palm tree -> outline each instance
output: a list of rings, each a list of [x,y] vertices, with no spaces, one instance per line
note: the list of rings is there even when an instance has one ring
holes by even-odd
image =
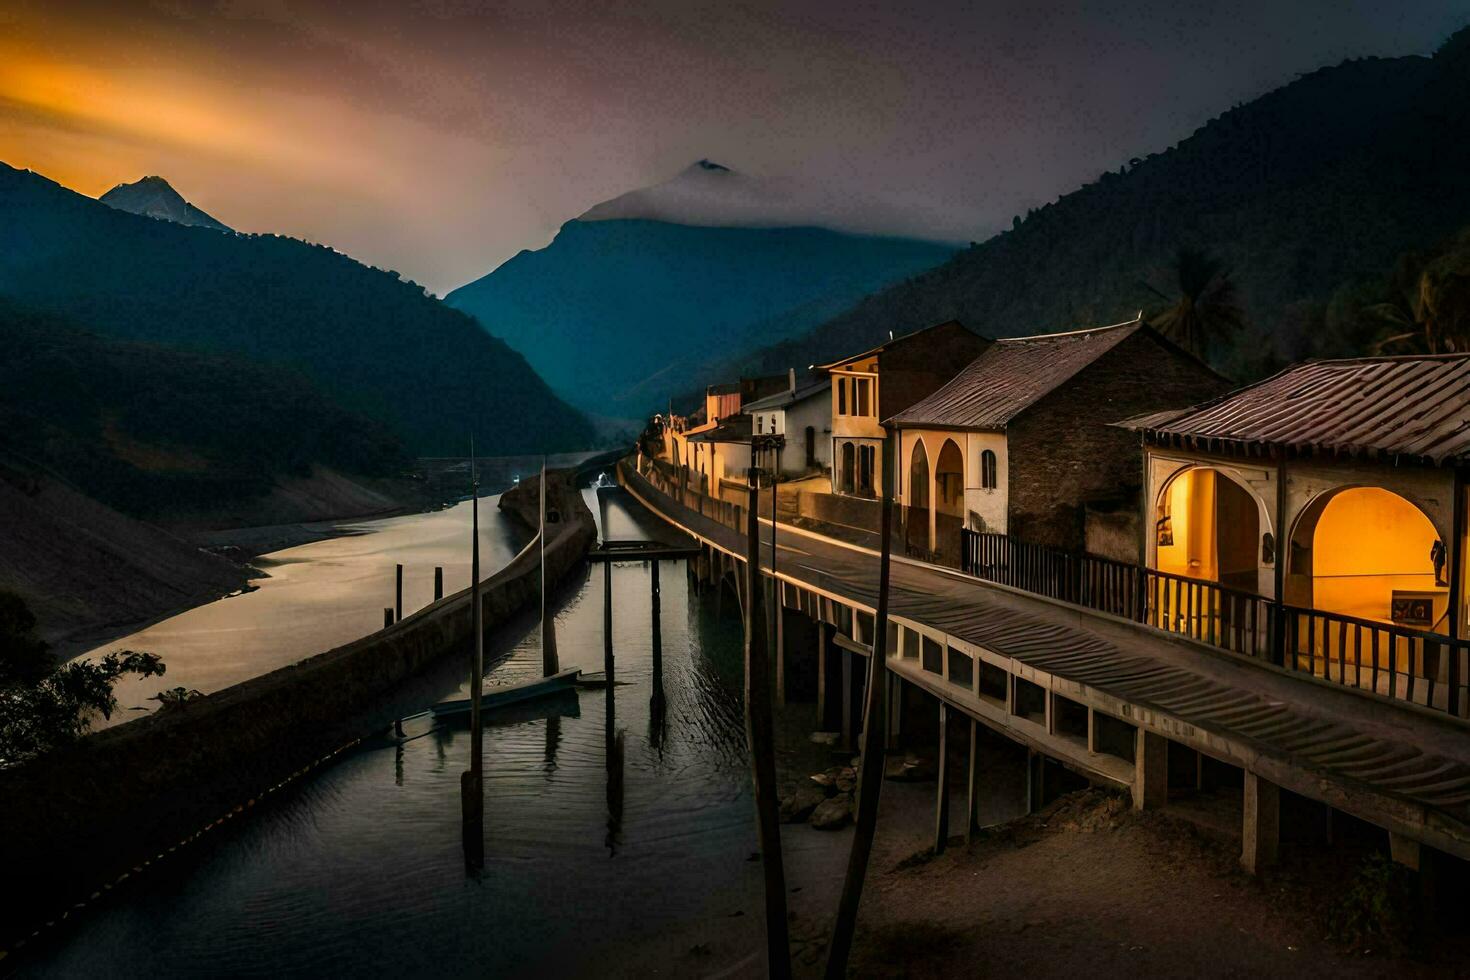
[[[1244,325],[1244,314],[1238,304],[1236,285],[1221,262],[1201,249],[1182,246],[1167,269],[1172,295],[1146,282],[1142,283],[1145,288],[1170,305],[1150,318],[1149,322],[1165,336],[1201,358],[1234,336]]]
[[[1464,234],[1442,254],[1428,261],[1413,253],[1402,256],[1392,277],[1393,299],[1366,307],[1363,311],[1367,318],[1378,325],[1380,335],[1370,349],[1375,353],[1450,353],[1470,350],[1470,234]]]

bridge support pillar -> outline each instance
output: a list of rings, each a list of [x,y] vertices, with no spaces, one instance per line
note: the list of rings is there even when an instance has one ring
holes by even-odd
[[[841,695],[842,699],[841,722],[841,738],[843,751],[850,753],[854,750],[853,735],[852,702],[852,667],[853,653],[845,648],[841,650],[842,666],[841,672],[842,680]]]
[[[979,723],[972,718],[969,722],[969,741],[966,822],[966,844],[972,842],[980,827],[979,811],[980,805],[981,776],[979,757]]]
[[[947,706],[942,700],[938,706],[939,718],[938,748],[936,762],[936,803],[933,852],[936,856],[945,850],[949,834],[949,787],[948,764],[948,740],[947,733],[948,711]]]
[[[1248,873],[1255,875],[1268,866],[1276,862],[1279,848],[1279,787],[1247,769],[1244,774],[1242,841],[1242,865]]]
[[[1137,810],[1161,808],[1167,803],[1167,741],[1163,736],[1147,731],[1141,727],[1136,730],[1135,743],[1135,772],[1132,793],[1133,808]]]

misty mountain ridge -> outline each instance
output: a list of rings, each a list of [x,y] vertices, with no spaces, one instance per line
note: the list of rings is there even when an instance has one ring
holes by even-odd
[[[791,176],[753,176],[707,159],[700,159],[667,181],[628,192],[592,207],[578,217],[577,221],[644,220],[697,226],[778,228],[815,227],[857,235],[921,239],[962,244],[965,238],[935,232],[934,218],[911,206],[905,206],[836,183]]]
[[[1470,185],[1464,169],[1470,146],[1470,28],[1448,40],[1433,57],[1364,58],[1313,71],[1249,103],[1233,107],[1166,151],[1136,159],[1042,208],[1015,217],[1012,229],[959,253],[943,265],[876,293],[806,334],[742,355],[711,358],[695,381],[819,362],[876,344],[887,336],[955,318],[990,336],[1016,336],[1114,322],[1164,303],[1150,287],[1171,292],[1167,266],[1181,247],[1197,248],[1219,258],[1235,283],[1249,325],[1245,335],[1225,339],[1218,365],[1245,379],[1301,357],[1363,354],[1362,341],[1334,323],[1338,296],[1384,278],[1403,253],[1433,247],[1470,221]]]
[[[118,184],[97,199],[103,203],[122,211],[189,226],[202,227],[227,232],[234,230],[187,201],[161,176],[146,176],[135,182]]]
[[[472,315],[488,330],[519,350],[557,392],[587,412],[627,418],[643,417],[667,398],[667,378],[682,376],[716,352],[745,350],[804,332],[871,292],[941,263],[954,253],[954,246],[925,240],[857,233],[816,223],[827,220],[844,223],[832,200],[806,193],[811,183],[748,177],[704,159],[667,182],[609,200],[564,224],[548,247],[516,255],[486,276],[449,293],[445,302]],[[862,213],[862,204],[846,201],[850,215]]]

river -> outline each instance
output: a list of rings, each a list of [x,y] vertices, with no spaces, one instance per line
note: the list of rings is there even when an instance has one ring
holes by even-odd
[[[408,742],[376,736],[219,835],[156,868],[94,912],[25,970],[37,976],[490,976],[534,970],[596,976],[642,965],[681,963],[690,972],[760,972],[762,897],[743,733],[741,629],[734,603],[692,593],[683,563],[665,563],[662,570],[663,716],[652,711],[650,570],[639,563],[613,569],[618,688],[583,691],[491,726],[485,736],[485,869],[467,873],[462,854],[458,783],[468,755],[467,730],[410,722]],[[292,660],[372,627],[390,596],[392,563],[408,564],[407,608],[426,600],[429,568],[443,563],[449,590],[468,580],[462,559],[467,532],[461,508],[360,525],[362,533],[282,552],[260,591],[192,611],[138,634],[170,659],[169,684],[218,685],[232,668],[205,662],[220,653]],[[602,566],[562,590],[556,620],[562,665],[602,669]],[[847,838],[802,829],[787,836],[787,865],[793,880],[834,882],[840,874]],[[491,683],[532,676],[540,670],[539,630],[524,620],[495,638]],[[505,561],[523,538],[485,501],[487,568]],[[645,512],[615,507],[610,516],[612,538],[638,537],[657,521]]]

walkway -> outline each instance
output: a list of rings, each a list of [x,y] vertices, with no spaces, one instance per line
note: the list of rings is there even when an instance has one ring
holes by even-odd
[[[921,661],[892,656],[890,669],[975,718],[1094,777],[1117,783],[1139,781],[1141,766],[1094,750],[1092,715],[1095,711],[1239,767],[1280,787],[1327,804],[1412,840],[1470,859],[1470,726],[1435,714],[1295,675],[1126,621],[977,580],[945,569],[895,558],[889,609],[893,620],[1011,675],[1007,700],[984,696],[977,682],[965,687],[947,681],[943,671],[925,670]],[[876,606],[877,558],[870,552],[784,526],[778,527],[777,577],[868,613]],[[714,549],[741,558],[746,536],[677,502],[626,465],[619,468],[623,484],[654,512]],[[1059,730],[1053,709],[1055,697],[1087,706],[1087,737],[1065,737]],[[1016,678],[1046,690],[1045,720],[1030,720],[1015,713]],[[770,570],[769,521],[763,521],[762,568]]]

